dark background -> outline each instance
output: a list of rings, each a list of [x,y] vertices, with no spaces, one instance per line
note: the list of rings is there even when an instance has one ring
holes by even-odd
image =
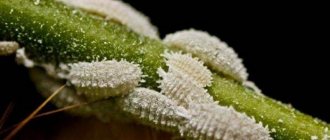
[[[149,1],[125,0],[134,7],[149,16],[153,24],[158,27],[161,37],[179,30],[193,28],[206,31],[226,42],[236,50],[240,57],[244,59],[244,63],[247,68],[250,75],[249,79],[253,81],[263,90],[264,94],[281,101],[285,103],[290,103],[294,107],[303,112],[330,122],[329,81],[329,70],[328,66],[329,52],[327,49],[329,46],[329,33],[326,29],[329,25],[325,21],[330,15],[320,6],[308,3],[238,3],[230,4],[226,3],[197,2],[189,1],[181,4],[176,2],[166,1]],[[18,121],[24,117],[34,109],[43,99],[36,91],[30,81],[25,68],[21,66],[17,66],[14,61],[14,56],[8,57],[0,57],[0,115],[11,101],[15,102],[15,107],[11,116],[8,122],[10,124]],[[57,114],[56,118],[50,120],[55,122],[61,116]],[[50,104],[47,108],[53,108]]]

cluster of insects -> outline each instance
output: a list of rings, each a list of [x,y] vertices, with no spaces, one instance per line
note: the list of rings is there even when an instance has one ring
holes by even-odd
[[[160,92],[140,86],[139,83],[143,82],[144,75],[139,65],[125,60],[105,60],[90,62],[62,63],[59,68],[48,64],[41,64],[29,59],[25,54],[24,48],[20,48],[17,42],[0,42],[0,55],[4,55],[16,53],[18,62],[30,68],[35,67],[40,67],[45,69],[48,74],[42,73],[37,70],[32,70],[32,79],[37,83],[36,85],[43,95],[47,97],[57,88],[62,84],[55,79],[65,79],[68,86],[61,90],[58,96],[53,98],[53,103],[59,107],[63,107],[77,103],[102,101],[111,98],[112,102],[103,109],[118,111],[118,115],[124,114],[139,122],[164,130],[170,131],[179,135],[185,138],[206,140],[210,139],[227,140],[241,140],[248,139],[271,140],[269,129],[243,113],[237,111],[231,107],[220,106],[209,94],[205,87],[212,85],[212,74],[208,67],[204,66],[204,62],[213,70],[220,72],[232,78],[243,85],[252,85],[251,88],[256,89],[247,79],[248,75],[242,61],[237,55],[232,48],[217,38],[205,32],[192,29],[181,31],[167,35],[163,41],[170,50],[181,50],[177,52],[165,51],[163,55],[167,68],[158,68]],[[121,23],[138,33],[155,39],[159,39],[157,29],[153,26],[145,16],[126,4],[120,1],[110,0],[105,1],[83,0],[57,0],[74,8],[86,11],[106,19],[111,19]],[[107,120],[108,115],[103,112],[102,109],[94,109],[93,105],[85,105],[70,113],[85,115],[96,115],[102,120]],[[101,103],[96,106],[103,106]]]

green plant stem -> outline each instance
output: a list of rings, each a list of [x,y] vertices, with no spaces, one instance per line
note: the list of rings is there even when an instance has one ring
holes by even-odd
[[[164,51],[165,46],[161,41],[152,39],[136,34],[126,27],[115,22],[107,21],[97,17],[91,16],[86,13],[79,11],[78,12],[63,5],[50,0],[43,0],[37,5],[31,0],[0,0],[0,39],[13,40],[17,41],[26,48],[26,52],[30,58],[39,63],[50,63],[56,65],[60,63],[83,61],[89,61],[107,59],[125,59],[140,64],[145,75],[147,74],[146,81],[143,86],[152,88],[157,90],[157,84],[156,82],[159,78],[156,72],[157,67],[165,67],[163,59],[161,55]],[[312,136],[316,136],[321,140],[325,134],[330,135],[330,132],[324,132],[329,125],[323,122],[301,113],[287,106],[267,97],[261,96],[256,94],[237,83],[227,78],[214,74],[214,79],[213,84],[209,89],[210,94],[222,105],[232,106],[239,111],[244,112],[266,125],[273,131],[272,136],[276,139],[311,139]]]

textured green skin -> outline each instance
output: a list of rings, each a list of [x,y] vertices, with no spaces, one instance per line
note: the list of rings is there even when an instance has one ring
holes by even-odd
[[[14,40],[25,46],[28,55],[35,61],[42,63],[49,63],[58,64],[62,62],[92,61],[97,59],[102,60],[103,58],[110,59],[125,59],[129,61],[133,61],[141,65],[144,73],[148,76],[145,78],[146,82],[143,86],[155,89],[158,87],[156,82],[159,78],[155,71],[159,67],[164,67],[164,61],[161,56],[165,47],[160,41],[141,36],[133,32],[124,26],[114,22],[106,22],[99,18],[90,16],[83,12],[78,12],[73,15],[73,10],[50,0],[42,0],[39,5],[34,5],[33,1],[29,0],[0,0],[0,39]],[[223,105],[228,105],[232,106],[238,110],[244,112],[276,130],[272,135],[276,139],[311,139],[311,136],[323,137],[325,127],[329,127],[329,125],[323,122],[301,113],[287,106],[277,102],[269,98],[258,95],[229,79],[214,74],[214,80],[213,84],[209,89],[210,94]],[[283,120],[282,124],[279,119]]]
[[[83,16],[84,13],[73,14],[72,10],[65,7],[52,4],[55,2],[42,0],[40,5],[34,5],[32,1],[16,0],[12,1],[6,0],[1,0],[0,36],[2,36],[17,41],[25,46],[27,54],[35,61],[40,62],[44,62],[57,64],[61,62],[67,62],[88,61],[108,59],[115,59],[119,60],[123,58],[140,64],[143,66],[143,72],[149,77],[146,77],[147,85],[152,87],[156,87],[155,81],[157,76],[155,66],[164,66],[162,58],[159,54],[163,52],[164,48],[161,42],[138,35],[127,28],[114,22],[108,22],[88,16]],[[42,39],[42,44],[37,41]],[[10,14],[12,8],[12,14]]]
[[[285,140],[308,139],[311,139],[311,136],[317,136],[320,138],[324,134],[324,130],[328,125],[324,122],[320,121],[302,113],[289,106],[274,100],[267,97],[260,96],[236,83],[231,80],[226,79],[215,76],[213,84],[209,89],[210,94],[222,104],[227,105],[233,106],[236,110],[244,112],[250,116],[252,116],[257,120],[262,122],[267,125],[271,129],[273,128],[277,131],[271,135],[276,139]],[[279,121],[281,118],[282,122]]]

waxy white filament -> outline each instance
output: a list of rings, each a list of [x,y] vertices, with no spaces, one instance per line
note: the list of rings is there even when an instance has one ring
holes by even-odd
[[[268,129],[257,123],[252,119],[245,115],[236,111],[230,107],[219,106],[201,85],[208,85],[200,83],[206,83],[210,84],[211,78],[205,82],[199,78],[194,78],[203,75],[211,75],[208,69],[201,64],[197,59],[193,59],[190,55],[185,55],[178,53],[165,53],[166,61],[165,61],[168,67],[168,73],[159,67],[158,73],[162,79],[160,82],[161,93],[174,101],[177,105],[185,107],[189,113],[190,119],[178,124],[185,124],[179,127],[180,132],[183,137],[187,138],[205,140],[213,139],[220,140],[248,140],[252,139],[265,140],[271,140]]]
[[[92,14],[96,14],[105,18],[108,19],[114,20],[129,27],[132,30],[138,33],[149,37],[152,38],[158,39],[158,32],[156,28],[150,22],[148,18],[138,11],[129,5],[121,1],[115,0],[57,0],[69,6],[71,6],[88,12]]]
[[[166,64],[168,67],[168,72],[166,72],[160,68],[158,70],[158,74],[163,79],[159,81],[160,85],[161,93],[162,93],[174,101],[179,105],[186,107],[192,103],[214,103],[213,99],[207,92],[204,88],[205,86],[210,85],[212,77],[211,76],[211,72],[204,66],[202,62],[198,61],[198,59],[192,58],[191,55],[184,54],[178,53],[165,53],[164,56],[166,59]]]
[[[123,60],[119,61],[111,60],[106,61],[92,62],[80,62],[72,64],[69,64],[69,70],[68,79],[77,89],[77,90],[85,95],[89,101],[93,101],[101,99],[105,99],[111,96],[115,96],[127,94],[133,90],[138,84],[141,79],[142,72],[138,65]]]
[[[136,88],[132,93],[127,96],[123,97],[120,102],[119,106],[127,113],[138,119],[144,123],[155,127],[160,128],[171,131],[178,131],[178,128],[184,124],[190,117],[188,112],[182,107],[177,106],[173,101],[158,92],[149,89],[143,88]]]
[[[175,32],[177,33],[170,34],[165,37],[164,42],[168,44],[168,46],[182,50],[191,53],[195,56],[199,57],[203,61],[219,72],[221,72],[232,77],[238,81],[242,82],[247,80],[248,75],[242,61],[234,51],[233,49],[216,37],[212,36],[205,32],[199,31],[192,29],[186,30]]]
[[[255,120],[250,118],[244,114],[239,113],[232,108],[224,107],[214,104],[191,104],[187,109],[176,105],[173,101],[158,92],[144,88],[137,88],[130,94],[120,98],[117,104],[124,112],[143,123],[149,125],[166,130],[180,133],[182,137],[193,139],[208,140],[212,139],[219,140],[273,140],[269,135],[268,129],[263,127],[262,125],[255,122]]]
[[[186,75],[181,75],[177,73],[173,73],[169,72],[167,74],[164,70],[160,69],[159,68],[158,72],[162,79],[160,82],[160,85],[161,93],[171,99],[179,105],[182,106],[186,107],[190,104],[193,103],[197,104],[202,103],[214,103],[213,99],[208,93],[205,89],[199,86],[194,82],[188,79]]]
[[[232,108],[225,107],[214,104],[192,104],[188,109],[192,118],[189,121],[181,130],[181,135],[189,138],[203,140],[208,140],[212,139],[217,140],[272,140],[272,138],[270,137],[268,129],[263,127],[260,123],[256,123],[255,120],[250,118],[244,114],[240,113],[236,111]]]
[[[166,65],[167,65],[169,69],[168,70],[169,73],[176,73],[182,75],[186,75],[187,80],[189,79],[190,81],[195,82],[198,86],[203,87],[209,86],[211,84],[212,78],[212,74],[208,68],[204,66],[202,61],[200,61],[196,58],[191,58],[193,57],[189,54],[173,53],[169,53],[165,52],[164,56],[166,59]]]

